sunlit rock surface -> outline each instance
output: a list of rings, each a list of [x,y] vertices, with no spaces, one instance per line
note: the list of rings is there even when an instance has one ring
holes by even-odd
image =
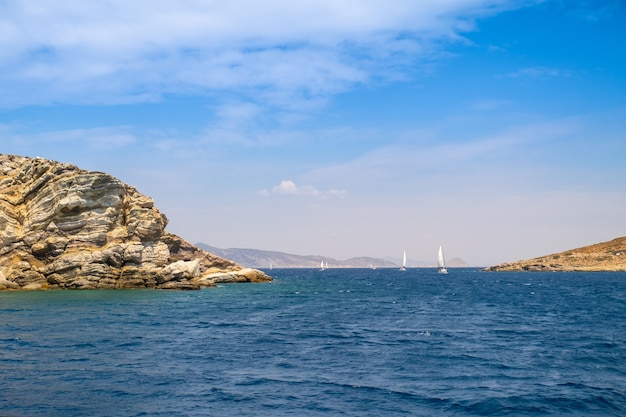
[[[0,289],[34,289],[57,288],[69,289],[124,288],[142,288],[193,289],[214,285],[218,282],[258,282],[272,280],[269,276],[258,270],[246,268],[196,247],[177,236],[164,231],[169,220],[155,207],[151,198],[141,194],[134,188],[105,173],[85,171],[73,165],[42,159],[0,154]]]
[[[531,259],[508,263],[504,263],[486,268],[487,271],[599,271],[613,272],[622,271],[626,271],[626,237],[621,237],[610,241],[574,249],[559,253],[553,254]]]

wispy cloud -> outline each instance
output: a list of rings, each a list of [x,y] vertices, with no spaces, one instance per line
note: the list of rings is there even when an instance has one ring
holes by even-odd
[[[569,15],[581,20],[594,23],[608,19],[615,14],[615,12],[619,10],[620,4],[620,0],[611,0],[603,2],[601,6],[595,2],[584,0],[578,2],[571,11],[568,12]]]
[[[513,72],[508,73],[499,77],[501,78],[520,79],[532,79],[536,80],[553,78],[562,77],[570,77],[573,75],[572,71],[564,69],[552,68],[539,66],[537,67],[529,67],[523,68]]]
[[[474,19],[494,13],[513,3],[503,0],[452,0],[444,2],[407,2],[403,0],[380,0],[339,2],[328,0],[306,0],[295,2],[286,0],[210,2],[163,2],[111,0],[104,3],[44,0],[36,2],[0,2],[0,88],[3,92],[0,102],[2,107],[55,103],[128,103],[155,100],[170,93],[196,95],[232,92],[282,107],[287,103],[315,101],[360,83],[397,74],[398,62],[419,61],[434,50],[427,46],[446,39],[458,39],[460,33],[473,29]]]
[[[319,168],[308,173],[304,178],[311,182],[326,183],[333,181],[341,187],[350,189],[353,196],[362,193],[377,195],[405,193],[416,194],[439,193],[444,189],[469,191],[480,187],[487,188],[512,187],[516,184],[528,183],[530,177],[541,178],[542,173],[541,158],[527,159],[534,149],[541,149],[540,154],[544,155],[553,144],[573,135],[579,128],[577,120],[567,119],[512,127],[487,135],[465,139],[459,142],[441,140],[442,132],[434,133],[435,137],[421,143],[403,144],[398,143],[381,146],[344,162]]]
[[[493,100],[480,100],[475,102],[471,104],[471,108],[476,111],[483,112],[487,112],[492,111],[497,109],[509,107],[513,102],[509,100],[499,100],[495,99]]]
[[[45,148],[49,148],[61,146],[65,148],[74,146],[92,151],[99,151],[106,150],[119,152],[121,148],[124,148],[137,143],[138,139],[126,126],[115,127],[80,129],[57,130],[40,133],[33,133],[23,134],[16,128],[7,129],[8,136],[5,140],[16,142],[31,142],[36,143]]]

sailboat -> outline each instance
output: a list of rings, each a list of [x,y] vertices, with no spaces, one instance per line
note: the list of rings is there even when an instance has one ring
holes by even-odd
[[[440,245],[438,253],[438,272],[441,274],[446,274],[448,273],[447,268],[445,265],[445,260],[444,258],[442,246]]]
[[[406,264],[407,260],[406,255],[406,249],[403,254],[403,260],[402,267],[399,269],[402,271],[406,271]]]
[[[324,260],[322,260],[320,264],[320,270],[323,271],[327,268],[327,263],[325,267]]]

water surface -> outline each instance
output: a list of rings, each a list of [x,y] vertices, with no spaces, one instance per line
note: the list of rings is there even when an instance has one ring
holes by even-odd
[[[454,270],[444,277],[429,269],[325,270],[275,269],[273,283],[228,285],[196,291],[121,290],[24,292],[0,293],[0,416],[416,416],[523,415],[626,416],[626,273],[487,273],[469,269]]]

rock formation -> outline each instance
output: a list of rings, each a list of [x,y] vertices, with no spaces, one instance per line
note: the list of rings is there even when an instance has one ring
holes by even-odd
[[[221,282],[247,282],[270,281],[270,277],[258,270],[246,268],[193,246],[179,237],[164,231],[169,220],[155,207],[152,199],[139,193],[136,189],[105,173],[85,171],[73,165],[41,159],[0,154],[0,289],[34,289],[57,288],[62,289],[135,288],[195,289]]]
[[[570,250],[563,252],[527,260],[509,263],[505,263],[489,267],[484,270],[489,271],[626,271],[626,237],[622,237],[610,241]]]

